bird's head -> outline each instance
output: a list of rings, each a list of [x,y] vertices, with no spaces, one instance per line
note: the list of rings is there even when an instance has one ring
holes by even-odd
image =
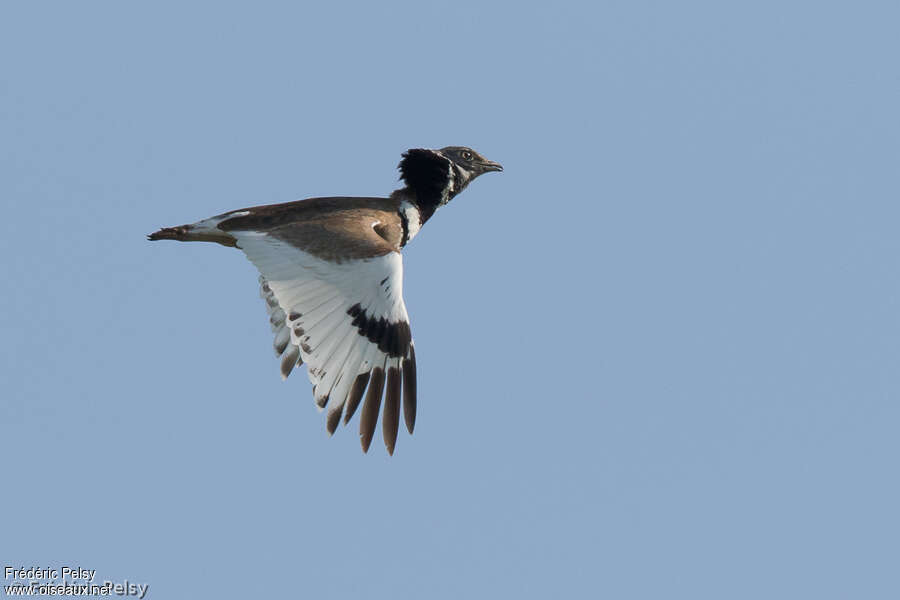
[[[484,173],[494,171],[502,171],[503,167],[498,163],[488,160],[473,149],[462,146],[450,146],[439,149],[438,153],[450,160],[457,177],[457,182],[462,184],[455,190],[457,194],[466,185],[476,177]]]

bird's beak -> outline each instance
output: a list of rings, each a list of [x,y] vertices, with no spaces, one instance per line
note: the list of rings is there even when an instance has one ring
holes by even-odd
[[[496,171],[498,172],[503,171],[503,167],[498,163],[487,160],[484,161],[479,164],[484,172]]]

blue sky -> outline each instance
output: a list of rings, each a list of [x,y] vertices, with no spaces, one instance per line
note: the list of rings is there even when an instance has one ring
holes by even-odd
[[[0,449],[4,458],[2,565],[96,568],[97,578],[150,584],[149,598],[329,598],[592,597],[624,599],[897,598],[900,490],[897,474],[900,416],[900,278],[898,6],[891,2],[805,2],[397,3],[50,2],[5,4],[0,10],[0,186],[3,263]],[[216,246],[145,242],[145,233],[245,206],[323,195],[386,195],[397,186],[396,164],[405,148],[468,144],[506,168],[481,178],[435,217],[407,249],[405,293],[419,360],[420,411],[415,436],[402,433],[391,459],[379,441],[362,456],[353,425],[328,438],[303,373],[281,383],[254,269],[238,252]]]

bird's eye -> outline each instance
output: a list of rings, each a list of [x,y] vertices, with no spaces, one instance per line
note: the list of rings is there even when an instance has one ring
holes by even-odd
[[[472,153],[468,151],[463,151],[461,154],[462,158],[467,161],[472,161],[473,157]]]

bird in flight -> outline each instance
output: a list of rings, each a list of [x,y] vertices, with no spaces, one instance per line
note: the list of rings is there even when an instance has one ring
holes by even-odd
[[[326,411],[326,427],[332,435],[342,418],[346,425],[362,402],[359,436],[365,453],[373,439],[383,398],[382,432],[388,453],[393,454],[398,433],[401,403],[406,427],[412,434],[416,415],[416,360],[406,307],[402,295],[402,250],[431,216],[483,172],[502,171],[502,166],[468,147],[452,146],[439,149],[411,149],[402,155],[399,168],[404,186],[385,198],[359,197],[327,197],[239,209],[187,225],[165,228],[149,235],[147,239],[212,242],[242,250],[260,272],[259,280],[274,335],[274,350],[281,360],[281,376],[286,379],[295,366],[306,363],[316,405]]]

